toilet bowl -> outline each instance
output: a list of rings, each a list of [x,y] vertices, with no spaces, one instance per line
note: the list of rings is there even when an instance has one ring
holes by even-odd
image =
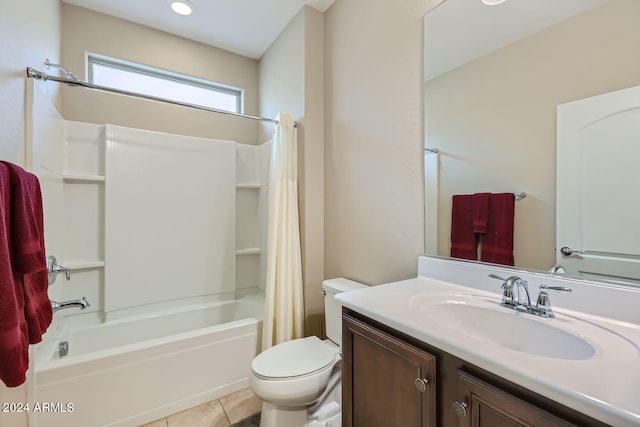
[[[264,351],[253,360],[250,387],[256,396],[263,400],[263,404],[260,427],[337,427],[341,425],[341,359],[340,355],[341,337],[341,305],[333,297],[338,293],[362,288],[367,285],[340,278],[323,281],[323,290],[327,335],[329,339],[323,341],[314,336],[293,340],[276,345]]]

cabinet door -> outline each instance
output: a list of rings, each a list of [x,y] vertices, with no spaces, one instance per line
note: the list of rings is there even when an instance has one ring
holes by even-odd
[[[407,343],[347,315],[343,315],[343,426],[356,427],[388,427],[392,426],[419,427],[435,426],[436,390],[436,360],[434,356]]]
[[[458,388],[461,399],[459,403],[466,404],[466,415],[459,405],[460,413],[460,427],[519,427],[523,426],[550,427],[576,426],[565,421],[504,391],[494,387],[462,371],[458,371]]]

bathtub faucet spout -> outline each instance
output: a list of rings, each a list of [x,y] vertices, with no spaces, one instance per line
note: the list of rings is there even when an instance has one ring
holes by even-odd
[[[88,307],[90,307],[89,303],[84,296],[79,300],[74,300],[62,302],[51,301],[52,310],[55,312],[59,310],[68,308],[77,307],[83,310]]]

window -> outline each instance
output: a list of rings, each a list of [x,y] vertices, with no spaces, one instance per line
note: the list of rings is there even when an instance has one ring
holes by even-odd
[[[88,74],[89,82],[94,84],[146,95],[238,113],[242,113],[242,90],[196,78],[132,63],[95,55],[88,55]]]

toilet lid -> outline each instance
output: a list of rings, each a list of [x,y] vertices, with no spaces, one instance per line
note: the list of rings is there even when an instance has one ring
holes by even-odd
[[[253,360],[252,365],[253,372],[259,376],[271,378],[287,378],[308,375],[314,372],[333,365],[338,355],[338,350],[324,343],[314,335],[303,339],[297,339],[279,344],[264,351]]]

